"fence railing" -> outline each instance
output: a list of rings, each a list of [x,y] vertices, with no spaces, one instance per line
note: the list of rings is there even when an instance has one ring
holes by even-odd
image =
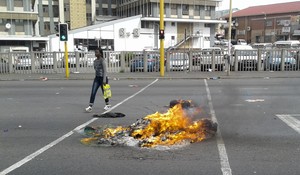
[[[164,68],[166,72],[181,71],[203,72],[208,71],[225,71],[229,69],[232,71],[299,71],[300,67],[300,49],[281,49],[237,50],[231,54],[231,57],[224,56],[228,54],[225,50],[214,49],[210,50],[192,50],[186,49],[184,50],[175,50],[165,53],[165,58],[162,59],[164,63]],[[9,73],[23,74],[38,73],[65,73],[66,64],[69,66],[70,72],[89,73],[94,73],[93,63],[95,56],[93,52],[68,52],[68,63],[65,62],[65,52],[10,52],[8,53],[0,53],[0,74]],[[161,68],[161,60],[159,51],[120,52],[108,51],[104,51],[104,57],[107,62],[107,66],[108,72],[118,73],[121,72],[158,72]]]

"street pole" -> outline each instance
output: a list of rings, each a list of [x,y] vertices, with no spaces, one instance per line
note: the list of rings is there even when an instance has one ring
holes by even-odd
[[[69,76],[69,72],[68,59],[68,54],[67,41],[64,42],[65,52],[65,69],[66,77],[68,80]]]
[[[228,56],[229,54],[228,67],[227,74],[229,77],[230,73],[230,68],[231,62],[230,64],[232,58],[231,49],[231,36],[232,26],[231,28],[232,20],[232,0],[230,0],[229,11],[229,23],[228,38]]]
[[[264,15],[264,43],[266,43],[266,21],[267,19],[265,11],[264,13],[263,11]]]
[[[162,39],[164,38],[160,39],[160,76],[163,77],[164,77],[164,39]],[[160,0],[160,31],[163,30],[164,30],[164,0]]]

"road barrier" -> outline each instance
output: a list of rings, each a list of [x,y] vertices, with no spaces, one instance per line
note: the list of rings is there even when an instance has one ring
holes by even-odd
[[[164,64],[164,68],[166,72],[187,72],[203,72],[226,71],[230,69],[230,71],[299,71],[300,65],[300,49],[262,49],[240,50],[235,50],[230,54],[225,50],[212,48],[199,50],[191,49],[173,50],[165,53]],[[64,52],[8,52],[4,53],[0,53],[0,74],[22,74],[41,73],[46,74],[61,73],[65,73],[65,65]],[[160,68],[160,54],[158,50],[153,51],[124,52],[108,51],[104,51],[104,57],[106,60],[108,72],[112,73],[133,72],[159,72]],[[93,63],[95,56],[93,52],[68,52],[69,68],[71,73],[94,73]]]

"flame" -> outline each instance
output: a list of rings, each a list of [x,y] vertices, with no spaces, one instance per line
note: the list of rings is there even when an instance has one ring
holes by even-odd
[[[160,145],[164,146],[178,144],[188,141],[192,143],[201,141],[209,137],[210,132],[208,126],[208,119],[205,119],[193,121],[193,117],[200,112],[199,108],[193,107],[193,110],[184,107],[183,103],[180,100],[179,103],[174,106],[164,113],[157,112],[153,114],[147,116],[143,118],[142,122],[138,123],[138,122],[128,127],[123,127],[119,126],[115,128],[107,128],[103,130],[100,134],[96,134],[91,138],[86,138],[81,140],[82,143],[88,144],[94,141],[98,138],[103,138],[108,139],[114,137],[123,136],[127,135],[139,141],[141,147],[154,147]],[[215,132],[211,132],[213,134]]]
[[[156,145],[172,145],[177,144],[183,141],[189,140],[191,142],[197,142],[205,139],[205,135],[201,128],[203,122],[199,121],[192,122],[186,111],[182,107],[182,105],[178,104],[163,114],[157,112],[154,114],[146,116],[145,119],[151,121],[145,128],[136,130],[132,132],[131,136],[137,139],[142,139],[140,140],[148,139],[146,143],[143,143],[142,147],[152,147]]]

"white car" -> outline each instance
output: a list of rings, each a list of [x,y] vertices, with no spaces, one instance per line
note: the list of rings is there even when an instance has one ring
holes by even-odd
[[[231,65],[234,67],[238,66],[237,70],[245,70],[249,71],[254,70],[258,70],[258,51],[257,49],[253,49],[251,46],[247,45],[235,45],[232,47],[232,51],[233,59],[231,59]],[[264,61],[262,58],[261,62],[263,63]]]
[[[78,61],[79,63],[78,62],[79,67],[86,67],[88,64],[88,60],[86,54],[82,52],[77,53],[80,54],[77,56],[79,56]],[[69,53],[68,56],[68,66],[69,68],[76,67],[77,60],[76,55],[76,51],[75,53],[73,52],[74,53]],[[65,56],[62,56],[60,60],[60,63],[61,61],[64,68],[65,66]]]
[[[21,55],[17,55],[15,61],[15,65],[16,69],[31,69],[32,65],[32,61],[31,56],[30,54],[19,54]],[[35,67],[38,67],[38,62],[36,58],[34,63],[33,63]]]
[[[54,66],[54,59],[52,54],[50,53],[46,53],[40,56],[41,64],[41,68],[53,68]]]
[[[170,56],[170,70],[174,71],[189,70],[189,57],[187,53],[171,53]]]
[[[224,67],[225,63],[222,49],[219,47],[211,47],[209,48],[204,48],[201,50],[201,54],[200,59],[201,70],[212,69],[212,62],[214,58],[214,62],[215,66],[214,69],[216,69],[222,71]],[[213,59],[213,55],[214,53],[214,57]]]

